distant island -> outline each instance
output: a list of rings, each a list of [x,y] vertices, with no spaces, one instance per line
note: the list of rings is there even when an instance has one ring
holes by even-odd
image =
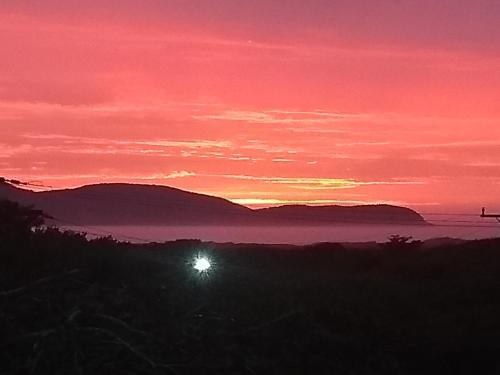
[[[238,226],[245,225],[310,225],[361,224],[429,225],[420,214],[408,208],[383,204],[377,205],[344,206],[334,205],[323,206],[289,205],[259,209],[252,209],[218,197],[190,192],[166,186],[116,183],[88,185],[77,188],[36,192],[18,187],[0,180],[0,199],[8,199],[26,205],[32,205],[61,222],[74,225],[230,225]]]

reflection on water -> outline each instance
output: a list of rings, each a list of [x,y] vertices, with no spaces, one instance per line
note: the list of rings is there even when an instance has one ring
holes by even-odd
[[[200,239],[205,241],[251,243],[266,243],[307,244],[319,242],[366,242],[370,241],[385,242],[390,235],[397,234],[407,236],[411,236],[415,239],[425,240],[432,238],[447,237],[465,239],[476,239],[496,237],[500,237],[500,225],[496,226],[492,225],[484,227],[420,226],[406,226],[382,225],[372,226],[360,225],[356,226],[348,225],[335,225],[337,226],[277,227],[272,226],[260,227],[199,226],[103,226],[65,227],[69,229],[86,232],[90,235],[111,235],[118,239],[133,242],[161,242],[179,239]]]

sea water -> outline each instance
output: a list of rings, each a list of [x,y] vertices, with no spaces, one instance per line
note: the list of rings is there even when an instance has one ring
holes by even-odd
[[[182,239],[198,239],[206,241],[244,243],[279,244],[294,244],[299,245],[323,242],[384,242],[392,235],[410,236],[414,239],[419,240],[447,237],[461,239],[479,239],[500,237],[500,224],[491,223],[482,227],[478,226],[440,226],[380,225],[333,225],[311,226],[164,226],[129,226],[125,225],[117,226],[92,226],[66,227],[66,229],[85,232],[91,237],[111,235],[116,239],[139,243],[144,242],[161,242]]]

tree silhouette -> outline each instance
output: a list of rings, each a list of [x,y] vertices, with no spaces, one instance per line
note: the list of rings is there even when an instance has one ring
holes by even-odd
[[[382,245],[386,248],[391,249],[396,249],[415,248],[419,246],[422,242],[418,240],[412,240],[413,236],[405,236],[397,235],[398,234],[389,236],[388,240],[389,241]]]
[[[21,244],[26,243],[32,237],[34,230],[40,227],[45,223],[45,218],[51,218],[40,210],[35,209],[31,206],[23,206],[15,202],[7,200],[0,200],[0,245]]]

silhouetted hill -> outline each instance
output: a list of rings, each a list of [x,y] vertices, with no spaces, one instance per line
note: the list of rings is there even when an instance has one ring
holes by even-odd
[[[125,184],[119,183],[88,185],[79,188],[37,192],[18,188],[6,183],[0,183],[0,197],[26,204],[31,204],[57,219],[71,224],[114,225],[270,225],[305,225],[339,223],[372,224],[426,224],[423,218],[416,212],[407,208],[387,205],[376,205],[347,207],[343,206],[285,206],[254,210],[218,197],[184,191],[176,188],[154,185]]]
[[[337,206],[339,205],[321,206],[293,205],[285,205],[287,206],[273,207],[258,210],[257,212],[265,221],[276,222],[286,221],[290,223],[301,223],[303,222],[315,224],[322,223],[356,223],[361,224],[365,223],[369,224],[378,223],[392,223],[403,224],[408,223],[413,224],[418,223],[425,224],[424,219],[416,212],[410,209],[404,207],[385,205]]]
[[[34,192],[3,185],[0,189],[0,194],[7,198],[25,204],[31,204],[58,219],[81,224],[191,224],[203,224],[234,220],[238,222],[247,218],[253,212],[249,209],[220,198],[188,192],[170,187],[150,185],[120,184],[98,184],[79,187],[81,188],[38,192]]]

